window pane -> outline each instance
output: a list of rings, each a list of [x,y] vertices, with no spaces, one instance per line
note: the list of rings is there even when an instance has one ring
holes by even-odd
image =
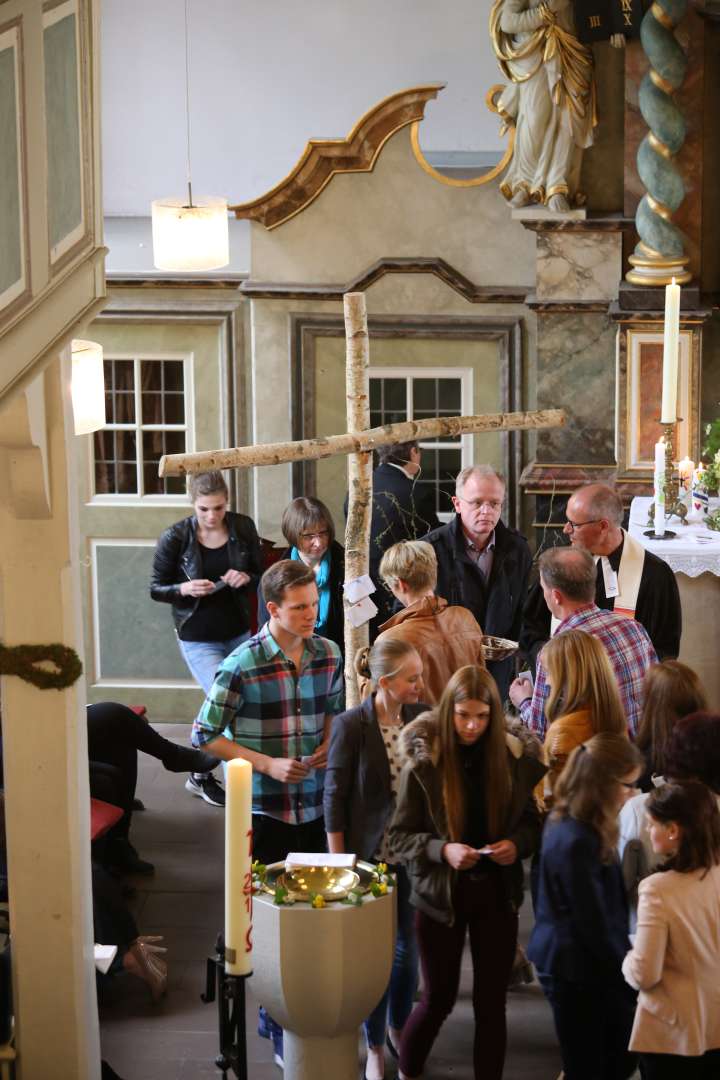
[[[406,418],[407,414],[407,385],[405,379],[399,379],[389,378],[383,380],[384,410],[385,414],[391,412],[400,414],[401,418]]]
[[[183,453],[185,450],[185,432],[164,432],[164,448],[163,453],[168,454]]]
[[[134,364],[132,360],[116,360],[109,361],[113,366],[113,387],[116,392],[123,391],[128,391],[132,392],[134,389]]]
[[[462,452],[460,448],[455,449],[441,449],[437,451],[438,459],[438,476],[441,481],[445,483],[449,480],[454,483],[455,478],[462,468]]]
[[[413,411],[415,419],[420,411],[424,411],[428,414],[433,415],[439,415],[437,408],[437,380],[433,378],[413,378]]]
[[[141,371],[141,387],[144,394],[147,391],[160,391],[162,388],[162,362],[142,360],[140,365]]]
[[[162,480],[158,475],[158,462],[150,463],[146,462],[143,469],[143,475],[144,489],[143,494],[150,495],[164,494],[164,485]]]
[[[116,431],[116,460],[135,464],[137,454],[136,433],[132,431]]]
[[[146,462],[153,460],[158,462],[163,453],[163,431],[144,431],[142,434],[143,460]]]
[[[182,360],[174,361],[163,361],[163,388],[165,392],[174,391],[184,392],[184,365]]]
[[[116,393],[114,400],[114,423],[135,423],[135,397],[133,393],[126,392]]]
[[[112,463],[105,461],[96,461],[95,468],[95,490],[97,494],[115,494],[115,468]]]
[[[137,470],[135,461],[129,462],[119,461],[115,467],[116,477],[116,487],[117,493],[128,494],[137,494]]]
[[[170,494],[175,494],[184,495],[186,492],[186,481],[184,477],[180,476],[181,477],[169,477],[165,478],[165,493]]]
[[[162,395],[159,393],[143,391],[141,404],[142,412],[142,424],[160,424],[163,422],[162,415]]]
[[[381,407],[381,401],[382,393],[381,380],[377,378],[369,378],[369,392],[370,410],[379,410]]]
[[[113,454],[113,433],[105,429],[94,432],[94,454],[96,461],[105,461],[112,460]]]
[[[438,403],[441,416],[448,413],[453,414],[461,410],[461,379],[438,379]]]
[[[164,404],[164,422],[170,424],[180,424],[184,423],[185,416],[184,411],[184,395],[177,393],[166,393],[163,398]]]

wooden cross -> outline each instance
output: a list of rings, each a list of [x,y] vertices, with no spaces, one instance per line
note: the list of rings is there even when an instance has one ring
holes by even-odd
[[[369,429],[369,347],[365,293],[345,293],[347,434],[328,437],[185,454],[166,455],[160,460],[159,476],[173,476],[219,469],[253,467],[316,459],[337,455],[348,455],[349,500],[345,541],[345,583],[368,573],[372,490],[372,451],[376,447],[440,437],[480,432],[549,428],[563,426],[566,419],[564,411],[559,409],[408,421]],[[345,623],[345,656],[346,708],[357,704],[359,699],[354,660],[357,650],[368,644],[368,625],[353,627],[346,616]]]

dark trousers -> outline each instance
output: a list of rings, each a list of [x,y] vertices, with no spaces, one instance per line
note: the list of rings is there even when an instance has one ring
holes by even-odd
[[[642,1080],[717,1080],[720,1076],[720,1049],[713,1049],[698,1057],[686,1057],[677,1055],[661,1054],[640,1054]]]
[[[480,877],[460,871],[454,896],[454,922],[452,926],[440,923],[419,912],[416,917],[416,932],[423,977],[422,997],[404,1026],[399,1065],[403,1074],[414,1078],[420,1075],[442,1024],[452,1010],[457,997],[464,941],[469,930],[473,970],[473,1008],[475,1020],[474,1055],[474,1074],[477,1080],[501,1080],[506,1050],[506,990],[513,963],[517,939],[518,917],[508,906],[499,872]]]
[[[268,865],[285,859],[290,851],[326,852],[326,836],[323,817],[299,824],[290,824],[264,814],[252,814],[253,836],[253,859]]]
[[[565,1080],[627,1080],[635,1070],[636,1058],[628,1049],[636,1005],[636,995],[624,982],[619,971],[616,979],[582,983],[541,975],[540,980],[552,1008],[556,1030],[561,1049]]]

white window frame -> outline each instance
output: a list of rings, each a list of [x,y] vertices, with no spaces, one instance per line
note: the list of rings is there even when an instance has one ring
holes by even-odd
[[[474,372],[472,367],[380,367],[370,366],[368,370],[369,379],[378,378],[406,379],[406,395],[408,419],[413,419],[413,379],[428,378],[446,379],[451,377],[461,381],[461,416],[473,415],[473,380]],[[457,441],[440,443],[436,440],[420,441],[420,449],[461,449],[461,469],[473,464],[473,434],[463,434]],[[453,511],[438,512],[438,519],[446,523],[453,517]]]
[[[184,431],[186,438],[186,452],[190,453],[195,451],[194,408],[194,375],[193,353],[161,352],[141,352],[143,353],[106,352],[103,359],[134,361],[135,409],[135,423],[107,424],[102,430],[132,431],[136,434],[138,487],[142,486],[143,457],[142,452],[142,432],[155,430],[172,431]],[[140,366],[143,361],[183,360],[185,424],[141,424],[141,395]],[[91,437],[89,459],[89,488],[91,495],[89,506],[178,506],[187,507],[190,503],[188,497],[179,493],[168,494],[96,493],[95,488],[95,463],[94,440]]]

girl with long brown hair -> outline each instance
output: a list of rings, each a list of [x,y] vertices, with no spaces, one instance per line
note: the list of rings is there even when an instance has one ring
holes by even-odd
[[[457,994],[464,941],[469,930],[474,973],[473,1004],[475,1016],[474,1067],[476,1080],[501,1080],[506,1044],[505,1006],[506,990],[515,954],[519,909],[524,891],[521,860],[533,854],[539,842],[540,818],[532,790],[545,771],[540,761],[525,755],[522,742],[506,732],[501,701],[492,675],[477,666],[465,666],[452,676],[436,708],[409,724],[401,735],[405,761],[388,843],[398,859],[406,864],[411,886],[410,902],[417,909],[416,931],[423,973],[423,995],[404,1027],[400,1056],[400,1077],[409,1080],[420,1075],[441,1026],[453,1007]]]
[[[652,776],[666,776],[666,750],[674,724],[682,717],[707,709],[707,698],[700,679],[694,670],[682,662],[670,659],[652,666],[645,676],[643,687],[643,706],[636,744],[645,757],[645,769],[638,785],[642,791],[651,791],[653,787]]]
[[[633,791],[641,770],[642,756],[624,734],[603,731],[573,750],[556,787],[554,808],[544,829],[535,910],[536,921],[527,951],[551,1004],[562,1055],[565,1080],[626,1080],[634,1070],[634,1061],[627,1049],[634,1011],[634,1000],[622,977],[621,965],[629,946],[627,901],[616,850],[619,810]]]
[[[602,730],[623,734],[626,730],[626,721],[615,676],[606,651],[598,637],[579,630],[570,629],[553,637],[542,650],[542,658],[550,691],[545,707],[548,726],[543,747],[548,773],[545,778],[545,795],[550,797],[573,749]]]

